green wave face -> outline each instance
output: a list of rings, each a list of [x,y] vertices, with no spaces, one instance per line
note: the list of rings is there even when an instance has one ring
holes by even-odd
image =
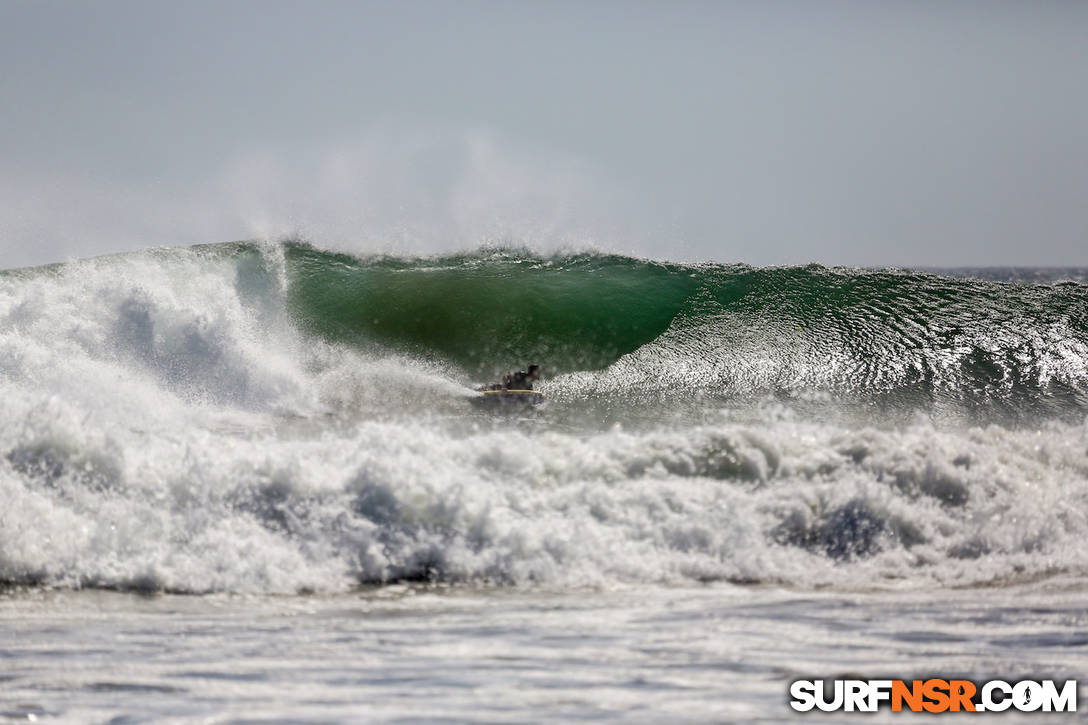
[[[601,368],[661,335],[692,297],[702,282],[682,267],[636,261],[621,257],[586,255],[546,258],[524,253],[506,251],[419,260],[388,258],[362,259],[319,251],[309,246],[293,244],[287,248],[290,305],[297,322],[308,331],[335,341],[348,341],[359,345],[376,344],[455,362],[470,374],[486,375],[536,362],[545,363],[550,374]]]
[[[542,256],[518,250],[489,250],[438,258],[355,258],[294,243],[286,245],[289,305],[295,321],[308,333],[364,348],[377,346],[453,363],[478,380],[537,361],[549,377],[572,371],[608,371],[577,380],[585,394],[606,395],[620,390],[684,395],[700,389],[719,396],[813,389],[909,406],[948,399],[1011,414],[1030,408],[1040,412],[1088,410],[1088,287],[1082,284],[1008,284],[914,272],[824,268],[820,266],[769,268],[714,264],[680,265],[598,254]]]

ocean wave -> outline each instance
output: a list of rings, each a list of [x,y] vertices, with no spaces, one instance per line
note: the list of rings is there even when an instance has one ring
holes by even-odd
[[[677,265],[595,253],[542,257],[523,250],[489,250],[438,259],[358,258],[327,253],[305,245],[289,244],[285,250],[291,310],[304,331],[365,348],[376,345],[449,362],[469,374],[485,377],[529,360],[545,362],[550,372],[606,371],[577,379],[596,396],[627,391],[687,395],[696,392],[728,396],[775,391],[822,390],[913,405],[947,400],[1006,414],[1028,409],[1046,414],[1088,408],[1088,286],[1071,282],[1048,285],[1015,285],[913,272],[804,267],[756,269],[740,265]]]
[[[291,242],[156,250],[0,274],[0,583],[177,591],[338,591],[365,584],[413,580],[578,586],[718,580],[846,587],[994,584],[1088,569],[1088,431],[1085,413],[1085,287],[1077,284],[1011,285],[903,272],[668,264],[593,254],[547,257],[506,249],[429,259],[354,258]],[[548,407],[527,415],[490,416],[469,406],[473,386],[501,365],[529,359],[546,364]],[[976,416],[949,420],[937,415],[944,401],[973,406]]]

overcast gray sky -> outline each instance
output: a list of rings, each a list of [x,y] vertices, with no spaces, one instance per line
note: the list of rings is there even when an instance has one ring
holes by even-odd
[[[126,249],[300,233],[322,245],[361,251],[439,251],[504,240],[542,248],[586,245],[668,259],[876,265],[1088,265],[1088,2],[817,2],[176,2],[71,2],[0,0],[0,268]]]

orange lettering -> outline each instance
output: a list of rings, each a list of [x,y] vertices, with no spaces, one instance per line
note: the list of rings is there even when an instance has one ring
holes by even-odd
[[[923,703],[923,707],[927,712],[936,713],[945,712],[949,707],[949,697],[947,693],[949,686],[948,681],[941,679],[929,679],[923,685],[922,690],[923,694],[930,702]]]
[[[959,712],[961,708],[965,711],[975,712],[975,707],[971,699],[975,695],[976,689],[975,685],[971,682],[966,680],[951,680],[949,683],[950,701],[950,710]]]
[[[898,712],[902,710],[904,701],[906,701],[908,708],[912,711],[917,712],[921,711],[923,706],[922,689],[922,681],[918,680],[914,680],[911,687],[908,688],[905,682],[901,680],[896,680],[892,682],[891,701],[891,707],[893,711]]]

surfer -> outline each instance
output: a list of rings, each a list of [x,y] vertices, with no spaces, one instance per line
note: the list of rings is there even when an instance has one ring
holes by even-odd
[[[503,375],[501,382],[491,384],[477,390],[482,394],[471,399],[472,404],[493,410],[500,409],[510,411],[522,410],[526,407],[535,406],[543,402],[545,396],[541,393],[533,390],[533,382],[540,379],[540,365],[532,364],[525,370]]]
[[[526,371],[520,371],[503,376],[502,389],[507,390],[532,390],[532,383],[540,378],[540,366],[536,364],[530,364]]]

